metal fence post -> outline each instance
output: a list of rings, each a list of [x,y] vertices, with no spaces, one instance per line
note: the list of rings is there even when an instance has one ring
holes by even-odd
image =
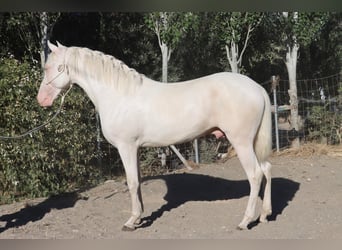
[[[279,83],[279,76],[272,76],[271,80],[272,84],[273,95],[274,103],[274,108],[275,126],[276,144],[276,149],[278,153],[279,151],[279,140],[278,123],[278,113],[277,98],[277,94],[276,92],[277,86]]]
[[[199,164],[200,160],[199,157],[199,150],[198,143],[198,139],[195,139],[194,142],[195,156],[195,163],[198,164]]]

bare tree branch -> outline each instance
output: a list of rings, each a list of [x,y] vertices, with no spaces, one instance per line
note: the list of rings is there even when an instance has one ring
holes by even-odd
[[[240,65],[242,61],[242,57],[247,47],[248,41],[250,37],[250,34],[253,29],[252,29],[251,25],[248,25],[248,30],[246,36],[245,43],[244,41],[244,46],[241,52],[238,60],[237,61],[238,64]]]

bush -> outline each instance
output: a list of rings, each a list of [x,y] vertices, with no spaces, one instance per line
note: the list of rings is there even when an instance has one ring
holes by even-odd
[[[97,144],[96,116],[94,107],[84,92],[75,85],[65,98],[64,107],[58,116],[43,129],[23,138],[14,140],[4,140],[0,138],[0,204],[25,197],[31,197],[46,196],[74,190],[78,188],[93,186],[109,176],[120,175],[124,173],[118,152],[101,137],[101,144]],[[10,56],[0,58],[0,102],[1,106],[0,119],[0,135],[12,136],[20,134],[40,125],[52,116],[60,106],[60,100],[56,100],[53,108],[43,109],[38,105],[36,97],[42,76],[39,65],[33,65],[26,61],[21,62]],[[140,148],[140,163],[142,175],[158,175],[179,168],[180,162],[177,157],[167,148],[160,149],[156,148]],[[216,143],[208,139],[200,140],[201,162],[211,162],[216,154]],[[187,159],[194,160],[192,143],[185,143],[177,146]],[[168,153],[167,168],[162,167],[158,154],[165,149]]]
[[[339,95],[336,104],[333,104],[327,101],[325,104],[312,106],[309,110],[308,123],[308,129],[309,133],[308,138],[313,141],[321,143],[332,144],[337,144],[341,143],[342,123],[342,86],[339,90]]]
[[[92,185],[103,179],[105,174],[110,173],[110,169],[104,169],[96,166],[96,159],[102,154],[96,150],[96,123],[94,107],[84,93],[77,86],[71,90],[65,100],[64,108],[54,121],[38,132],[18,140],[0,140],[0,204],[21,197],[31,197],[44,196],[66,191],[88,185]],[[0,102],[1,106],[0,121],[0,135],[17,135],[41,124],[54,114],[59,106],[59,99],[51,109],[41,109],[36,100],[37,91],[41,80],[41,73],[38,65],[32,65],[26,61],[20,62],[11,57],[0,59]]]

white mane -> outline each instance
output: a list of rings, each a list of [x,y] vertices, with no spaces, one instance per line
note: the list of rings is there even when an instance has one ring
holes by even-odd
[[[135,70],[129,67],[121,61],[110,55],[107,55],[99,51],[91,50],[87,48],[74,47],[70,47],[67,51],[66,58],[66,63],[68,67],[71,74],[75,74],[77,75],[82,74],[83,76],[91,79],[95,82],[102,84],[106,84],[115,87],[117,91],[121,92],[126,93],[133,91],[138,86],[142,84],[143,79],[143,75],[139,73]]]

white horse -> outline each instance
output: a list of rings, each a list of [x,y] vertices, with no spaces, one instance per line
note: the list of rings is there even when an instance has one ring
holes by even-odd
[[[267,216],[271,214],[271,164],[266,161],[271,151],[271,113],[269,97],[263,88],[248,77],[239,74],[224,72],[211,75],[190,81],[168,84],[157,82],[140,74],[112,56],[85,48],[73,47],[65,47],[57,42],[57,46],[48,42],[51,52],[45,65],[44,75],[37,98],[40,106],[51,106],[59,94],[74,83],[78,84],[87,94],[99,112],[103,134],[110,143],[117,147],[124,165],[128,185],[131,197],[132,215],[124,225],[123,230],[133,230],[138,227],[143,210],[143,206],[140,185],[140,173],[138,159],[138,147],[146,147],[165,146],[188,141],[205,134],[213,132],[218,130],[226,136],[234,147],[241,163],[247,175],[250,186],[250,194],[245,214],[238,228],[246,229],[249,223],[255,220],[255,209],[263,175],[266,179],[260,222],[267,222]]]

